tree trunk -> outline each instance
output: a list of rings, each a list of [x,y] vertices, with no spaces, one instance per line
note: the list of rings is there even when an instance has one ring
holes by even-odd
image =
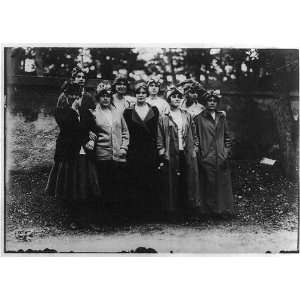
[[[167,54],[169,64],[171,69],[172,82],[175,86],[176,82],[176,76],[174,67],[172,53],[169,51]]]
[[[37,76],[43,76],[44,74],[44,68],[43,59],[41,54],[41,50],[38,48],[35,49],[36,54],[35,59],[36,68],[36,72]]]
[[[293,180],[296,179],[297,154],[298,134],[295,135],[295,128],[297,131],[297,127],[298,122],[294,120],[290,104],[288,95],[282,95],[276,100],[272,102],[271,108],[276,124],[278,134],[279,138],[279,144],[281,156],[281,164],[286,177]]]

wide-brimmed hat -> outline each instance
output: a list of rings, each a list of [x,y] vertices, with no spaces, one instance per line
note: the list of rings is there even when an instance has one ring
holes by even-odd
[[[172,95],[176,94],[180,94],[179,95],[183,96],[183,92],[175,86],[173,86],[169,88],[168,89],[166,93],[166,95],[167,101]]]
[[[160,78],[151,77],[147,82],[147,86],[148,86],[153,83],[159,87],[161,86],[162,82]]]

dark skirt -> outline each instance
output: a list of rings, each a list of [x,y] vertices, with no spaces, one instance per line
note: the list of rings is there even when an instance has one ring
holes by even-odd
[[[49,175],[48,182],[46,188],[46,192],[50,195],[65,201],[68,202],[89,202],[96,198],[100,198],[101,194],[95,162],[88,159],[86,155],[78,155],[77,159],[70,161],[63,161],[55,162]]]
[[[128,204],[133,213],[142,213],[155,215],[155,213],[158,213],[160,209],[160,204],[157,193],[158,177],[157,162],[155,161],[130,160],[128,167],[128,178],[129,198]]]
[[[126,178],[126,164],[123,162],[119,162],[111,160],[99,160],[97,162],[98,176],[101,183],[103,199],[103,202],[105,206],[124,204],[124,197],[126,197],[125,176]]]

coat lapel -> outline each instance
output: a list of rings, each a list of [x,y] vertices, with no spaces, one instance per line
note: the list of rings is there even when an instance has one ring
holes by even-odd
[[[154,117],[154,113],[150,105],[147,106],[149,106],[149,110],[144,120],[142,120],[138,114],[135,109],[135,107],[133,107],[132,112],[132,121],[138,124],[149,132],[151,132],[150,131],[147,125],[147,122]]]

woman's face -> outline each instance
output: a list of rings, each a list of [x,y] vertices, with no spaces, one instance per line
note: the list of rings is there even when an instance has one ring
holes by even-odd
[[[137,101],[140,105],[141,104],[145,102],[147,97],[147,93],[146,89],[142,88],[140,88],[140,89],[136,91],[136,95]]]
[[[170,97],[170,106],[173,108],[178,108],[181,104],[183,98],[181,94],[177,93],[173,94]]]
[[[83,72],[80,72],[76,74],[74,79],[74,83],[76,83],[80,85],[80,86],[84,86],[86,81],[86,80],[85,76]]]
[[[127,84],[126,86],[125,82],[119,82],[119,83],[115,85],[116,92],[119,94],[124,95],[126,94],[127,90]]]
[[[150,95],[152,96],[156,96],[158,94],[159,90],[158,84],[157,86],[154,82],[153,82],[149,84],[148,90]]]
[[[103,95],[99,97],[99,102],[102,107],[106,108],[110,107],[112,100],[112,94],[110,93],[107,93],[103,94]]]
[[[212,97],[208,99],[206,103],[206,108],[211,111],[212,111],[216,110],[218,102],[217,101],[215,98]]]

